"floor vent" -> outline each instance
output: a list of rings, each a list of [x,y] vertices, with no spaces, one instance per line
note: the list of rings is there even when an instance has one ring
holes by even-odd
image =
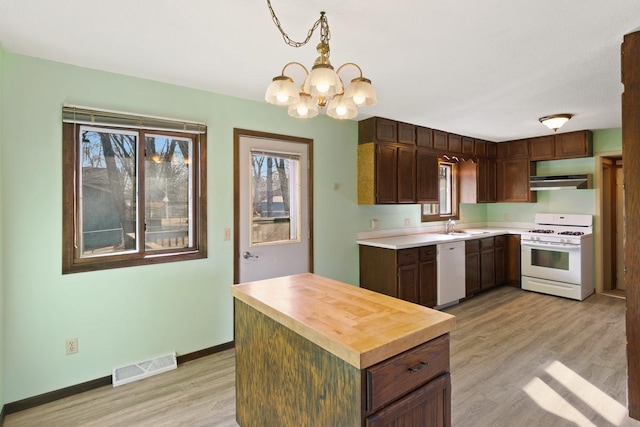
[[[114,387],[115,387],[145,378],[178,368],[177,367],[176,353],[170,353],[155,358],[124,366],[115,368],[113,369],[112,382]]]

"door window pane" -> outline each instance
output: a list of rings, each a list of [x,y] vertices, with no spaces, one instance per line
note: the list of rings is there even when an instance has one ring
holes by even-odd
[[[190,229],[193,222],[191,217],[192,193],[191,169],[192,147],[192,139],[154,134],[145,134],[145,247],[146,251],[163,250],[169,248],[186,248],[192,245],[191,241],[193,234]]]
[[[81,169],[78,201],[81,214],[79,227],[82,231],[79,236],[80,258],[123,253],[136,250],[137,215],[135,206],[137,187],[137,170],[136,166],[138,134],[136,132],[114,131],[83,126],[80,130],[81,141],[80,148]]]
[[[294,154],[251,152],[251,204],[253,212],[251,223],[251,245],[296,242],[300,242],[299,222],[300,212],[299,200],[300,196],[299,179],[299,156]]]

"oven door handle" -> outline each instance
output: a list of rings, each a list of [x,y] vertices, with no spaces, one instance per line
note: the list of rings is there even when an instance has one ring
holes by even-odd
[[[559,243],[545,243],[521,242],[522,246],[545,249],[557,249],[576,250],[580,250],[580,245],[573,244]]]

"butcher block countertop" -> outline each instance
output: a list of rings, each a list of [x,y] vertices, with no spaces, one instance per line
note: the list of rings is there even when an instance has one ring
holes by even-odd
[[[455,327],[455,317],[445,313],[310,273],[296,275],[241,284],[232,286],[232,296],[357,368],[364,369],[449,332]]]

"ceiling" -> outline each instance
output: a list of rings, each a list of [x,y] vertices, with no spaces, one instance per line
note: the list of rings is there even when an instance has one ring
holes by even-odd
[[[385,0],[306,0],[272,0],[272,5],[285,31],[295,40],[303,40],[321,11],[326,11],[331,33],[331,60],[336,67],[346,62],[357,62],[378,92],[378,105],[362,108],[356,120],[375,115],[494,141],[502,141],[551,133],[537,119],[548,114],[567,113],[575,115],[560,131],[621,127],[620,45],[625,34],[638,29],[639,0],[490,0],[476,1],[408,0],[398,3]],[[0,0],[0,43],[9,52],[185,86],[262,102],[266,87],[288,61],[298,61],[310,67],[317,55],[315,49],[320,33],[314,34],[308,45],[297,49],[287,46],[272,21],[266,0],[217,1],[213,0]],[[341,76],[345,82],[356,76],[347,68]],[[297,83],[303,76],[290,73]]]

